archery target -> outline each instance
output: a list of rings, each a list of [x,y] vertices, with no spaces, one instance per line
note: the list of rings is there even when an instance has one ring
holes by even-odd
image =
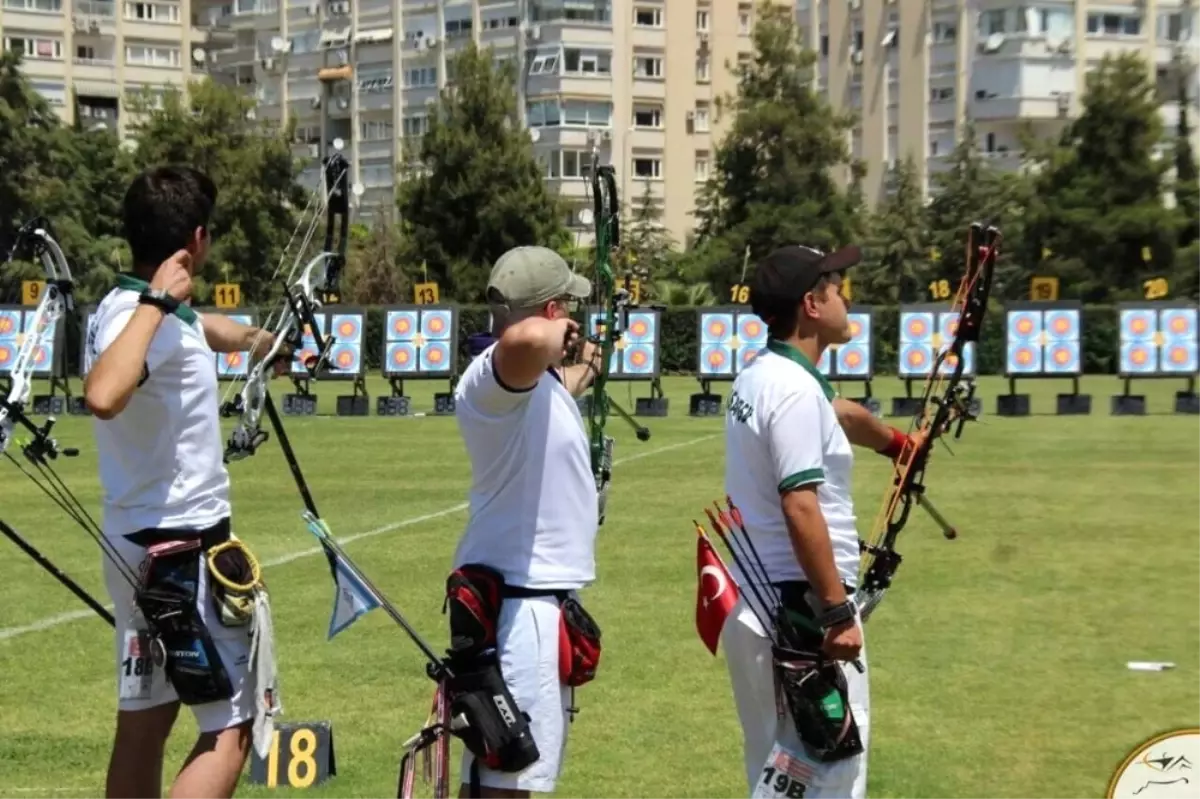
[[[835,366],[837,377],[845,379],[869,379],[872,373],[872,312],[868,309],[857,310],[853,308],[848,315],[850,340],[837,348]]]
[[[241,378],[248,375],[251,356],[249,351],[229,353],[215,353],[215,360],[218,379],[228,379]],[[228,318],[241,324],[253,326],[255,322],[253,317],[248,314],[227,314]],[[204,313],[213,313],[205,309]]]
[[[1137,305],[1122,305],[1118,311],[1119,327],[1119,374],[1133,376],[1170,375],[1189,375],[1197,373],[1197,310],[1194,306],[1176,305],[1166,307]]]
[[[0,309],[0,372],[6,373],[10,371],[13,363],[17,356],[22,335],[22,311],[18,309]]]
[[[31,353],[32,375],[38,377],[52,376],[55,354],[58,344],[58,322],[43,319],[41,336],[33,331],[36,309],[4,308],[0,310],[0,373],[9,373],[14,365],[21,349],[28,337],[32,335],[38,340]]]
[[[698,376],[703,379],[730,379],[752,362],[767,342],[768,336],[767,326],[759,317],[739,307],[700,312],[699,319]]]
[[[659,310],[637,308],[628,310],[619,324],[623,325],[620,337],[616,343],[609,364],[609,378],[629,380],[650,379],[658,377],[660,373],[660,361],[659,357],[661,322]],[[605,311],[593,307],[588,309],[588,328],[593,336],[603,336]]]
[[[448,306],[413,306],[390,307],[385,314],[384,337],[384,359],[383,371],[385,375],[409,378],[425,378],[448,377],[454,374],[457,354],[457,324],[455,308]]]
[[[939,355],[951,346],[957,333],[958,314],[944,305],[902,305],[900,317],[900,343],[898,355],[898,371],[901,378],[924,378],[929,376]],[[967,343],[963,350],[964,362],[962,375],[975,375],[974,351],[974,343]],[[938,374],[950,374],[958,367],[952,355],[942,359]]]
[[[832,368],[831,348],[826,348],[823,352],[817,364],[817,371],[824,376],[829,377],[831,376]]]
[[[298,377],[310,377],[305,365],[306,361],[318,355],[316,339],[310,327],[306,324],[302,331],[300,351],[295,352],[291,366],[291,374]],[[317,324],[317,330],[324,340],[325,330],[325,314],[315,314],[314,317]]]
[[[1012,376],[1073,376],[1082,373],[1081,318],[1078,303],[1037,303],[1037,305],[1021,304],[1006,308],[1006,341],[1005,374]]]

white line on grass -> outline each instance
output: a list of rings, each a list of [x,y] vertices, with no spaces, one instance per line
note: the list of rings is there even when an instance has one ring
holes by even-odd
[[[373,537],[442,517],[467,509],[469,503],[460,503],[453,506],[428,514],[387,524],[377,528],[336,539],[341,544],[347,544],[359,540]],[[73,610],[48,617],[22,626],[0,629],[0,642],[26,634],[46,630],[71,621],[92,616],[93,610]],[[701,443],[716,438],[719,434],[710,434],[686,441],[640,452],[614,461],[614,466]],[[279,566],[324,552],[319,546],[286,554],[264,562],[263,566],[267,568]],[[112,605],[107,605],[108,610],[112,610]]]

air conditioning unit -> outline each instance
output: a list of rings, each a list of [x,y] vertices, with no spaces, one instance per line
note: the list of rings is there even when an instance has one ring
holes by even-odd
[[[1064,116],[1069,113],[1071,104],[1071,93],[1060,93],[1057,98],[1057,109],[1060,116]]]
[[[262,69],[266,71],[270,71],[274,69],[275,65],[275,58],[266,58],[261,61]]]
[[[699,44],[702,49],[707,49],[709,45],[709,33],[699,33]]]
[[[528,38],[532,41],[541,41],[541,28],[538,24],[528,29]]]
[[[851,55],[851,62],[856,65],[862,65],[864,57],[862,51],[854,51]]]

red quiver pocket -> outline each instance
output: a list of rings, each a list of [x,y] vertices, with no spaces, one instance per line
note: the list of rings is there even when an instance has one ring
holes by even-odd
[[[595,678],[601,654],[601,631],[594,619],[589,615],[579,602],[572,597],[567,597],[561,603],[559,641],[559,670],[562,683],[572,687],[584,685]]]
[[[500,573],[488,567],[477,564],[467,564],[453,571],[447,579],[446,592],[446,602],[448,610],[452,652],[476,652],[497,645],[497,626],[501,608],[504,581]]]

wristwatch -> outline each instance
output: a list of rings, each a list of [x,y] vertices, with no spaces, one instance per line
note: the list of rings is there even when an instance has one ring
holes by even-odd
[[[852,599],[848,599],[841,603],[824,609],[816,618],[817,625],[825,630],[856,618],[857,607]]]
[[[138,302],[155,306],[163,310],[165,314],[170,315],[179,307],[179,301],[169,295],[165,289],[154,289],[146,288],[139,296]]]

